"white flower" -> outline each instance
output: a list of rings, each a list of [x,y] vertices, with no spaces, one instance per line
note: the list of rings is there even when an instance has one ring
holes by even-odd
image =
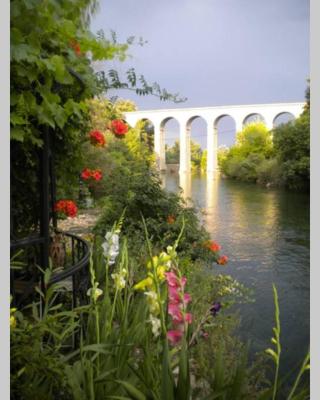
[[[122,273],[112,273],[111,276],[115,283],[115,285],[118,290],[123,290],[121,289],[125,288],[126,282]]]
[[[151,290],[144,293],[147,297],[147,299],[149,307],[150,312],[155,315],[159,314],[160,310],[160,307],[158,302],[158,298],[156,292]]]
[[[109,258],[109,265],[113,265],[115,262],[115,260],[119,253],[119,235],[111,232],[107,232],[105,236],[106,241],[102,245],[104,257]]]
[[[151,323],[152,327],[152,332],[155,337],[158,337],[160,334],[161,326],[161,322],[159,318],[157,318],[150,314],[150,317],[149,322]]]
[[[92,296],[95,302],[103,293],[103,290],[97,287],[93,288],[88,289],[87,294],[87,295],[91,297]]]

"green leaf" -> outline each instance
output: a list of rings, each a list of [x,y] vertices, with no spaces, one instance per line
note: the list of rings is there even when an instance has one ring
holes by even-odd
[[[168,342],[166,338],[163,341],[163,350],[162,367],[161,388],[161,399],[172,400],[174,400],[174,384],[172,374],[170,367],[169,356]]]
[[[178,381],[177,386],[177,394],[176,398],[182,400],[188,400],[190,397],[190,380],[189,365],[188,352],[186,340],[185,335],[183,338],[182,347],[180,352],[179,373]]]
[[[22,125],[26,124],[26,119],[21,116],[15,113],[11,113],[10,118],[10,122],[14,125]]]
[[[122,385],[126,391],[131,397],[132,399],[137,400],[146,400],[146,396],[139,390],[129,383],[129,382],[117,380],[116,382]]]
[[[62,56],[54,55],[55,56],[51,57],[49,61],[52,67],[52,69],[54,73],[54,77],[57,82],[64,84],[70,84],[73,82],[73,78],[67,70],[65,64],[65,60]]]
[[[26,61],[31,62],[35,61],[39,53],[37,52],[35,48],[27,44],[22,43],[12,46],[11,47],[11,60],[18,61],[16,62],[22,61]]]
[[[17,140],[15,141],[23,142],[25,137],[25,131],[23,129],[19,128],[11,128],[10,132],[10,136],[12,140]]]

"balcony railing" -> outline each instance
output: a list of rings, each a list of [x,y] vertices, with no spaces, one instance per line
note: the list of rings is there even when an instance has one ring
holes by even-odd
[[[87,297],[86,293],[88,289],[89,281],[90,248],[87,242],[78,236],[67,232],[57,231],[54,236],[50,241],[50,256],[52,272],[48,285],[49,286],[56,283],[63,283],[64,291],[72,293],[72,308],[84,303]],[[19,307],[28,304],[37,297],[36,286],[44,290],[43,274],[39,261],[43,239],[39,237],[35,236],[25,239],[11,242],[11,249],[12,255],[17,253],[20,249],[20,253],[13,262],[11,268],[11,294],[13,298],[12,304]]]

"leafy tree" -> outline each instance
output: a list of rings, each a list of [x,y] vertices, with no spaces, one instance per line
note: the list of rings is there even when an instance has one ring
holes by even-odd
[[[308,102],[307,103],[305,109],[300,117],[294,121],[281,125],[273,130],[274,138],[273,136],[275,151],[282,165],[282,175],[286,186],[291,189],[302,190],[308,190],[310,183],[310,108]]]
[[[204,150],[203,150],[201,158],[200,167],[200,168],[202,172],[206,171],[207,165],[207,149],[206,149]]]
[[[179,164],[180,160],[180,145],[178,140],[175,142],[173,146],[166,145],[166,163],[169,164]]]
[[[200,145],[191,140],[190,143],[191,161],[191,166],[192,170],[200,170],[201,164],[202,150]]]
[[[191,169],[196,170],[200,169],[201,163],[202,154],[202,150],[200,145],[191,140],[190,142],[191,164]],[[174,145],[170,147],[166,144],[166,160],[167,164],[178,164],[180,161],[180,146],[179,141],[175,141]]]
[[[230,148],[228,152],[225,151],[218,156],[218,161],[221,169],[224,174],[229,177],[246,181],[256,181],[258,177],[257,169],[262,162],[272,156],[273,150],[272,138],[265,125],[260,122],[255,123],[251,123],[245,126],[242,131],[237,134],[236,140],[236,144]]]
[[[126,72],[125,82],[121,81],[116,71],[95,72],[93,62],[114,59],[125,60],[129,46],[135,41],[132,37],[123,43],[118,44],[114,33],[107,39],[102,31],[95,35],[88,30],[90,17],[97,7],[97,0],[11,0],[11,168],[12,220],[16,235],[23,235],[31,229],[36,229],[39,209],[39,151],[43,144],[43,131],[49,130],[52,150],[54,155],[54,164],[59,188],[64,195],[73,197],[78,184],[78,175],[82,160],[81,145],[86,141],[89,124],[87,100],[113,89],[128,89],[142,95],[151,94],[158,96],[162,100],[183,101],[176,95],[171,94],[157,84],[149,85],[143,76],[137,76],[133,68]]]
[[[272,138],[270,133],[263,122],[254,122],[246,125],[243,130],[238,133],[236,139],[236,146],[237,151],[240,156],[245,157],[253,153],[258,153],[268,157],[272,154]]]

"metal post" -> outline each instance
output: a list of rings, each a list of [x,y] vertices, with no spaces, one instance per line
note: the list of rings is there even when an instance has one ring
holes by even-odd
[[[41,211],[40,220],[40,235],[43,239],[43,242],[41,246],[41,266],[44,271],[49,267],[49,247],[50,243],[49,226],[49,146],[49,132],[47,128],[43,131],[43,148],[41,154],[40,172],[41,180],[41,194],[40,213]],[[45,289],[43,276],[41,276],[41,288],[44,293]]]

